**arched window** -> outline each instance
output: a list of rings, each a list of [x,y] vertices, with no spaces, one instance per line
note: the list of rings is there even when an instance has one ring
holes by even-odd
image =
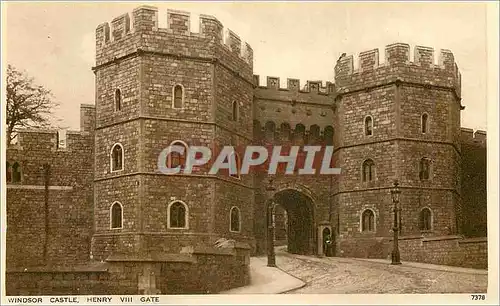
[[[239,106],[237,102],[235,101],[233,101],[232,104],[232,120],[236,122],[239,120]]]
[[[12,166],[12,183],[17,183],[21,182],[22,175],[21,174],[21,167],[19,163],[18,162],[14,162]]]
[[[12,170],[9,162],[6,162],[6,182],[8,183],[12,182]]]
[[[122,205],[118,202],[114,202],[111,207],[110,212],[110,223],[111,229],[118,229],[123,228],[123,209]]]
[[[122,108],[122,96],[120,88],[115,90],[114,99],[115,111],[120,111]]]
[[[114,144],[111,150],[111,170],[112,172],[116,171],[120,171],[123,170],[124,151],[122,145],[118,143],[117,143],[115,144]]]
[[[230,172],[230,176],[236,178],[240,178],[240,171],[241,163],[240,158],[238,154],[239,153],[234,152],[232,153],[234,156],[234,160],[236,164],[235,166],[236,168],[236,174],[231,174]],[[232,163],[232,158],[229,158],[229,162]]]
[[[275,123],[271,121],[267,121],[265,125],[265,139],[268,141],[273,141],[275,136]]]
[[[241,228],[241,219],[240,212],[239,208],[238,208],[234,206],[234,207],[231,208],[230,213],[230,231],[233,232],[240,232]]]
[[[431,230],[432,226],[432,214],[430,209],[428,208],[424,208],[420,211],[419,220],[419,229],[425,231]]]
[[[283,123],[282,123],[280,127],[282,136],[282,140],[284,141],[288,141],[290,140],[291,132],[291,128],[289,124],[285,122]]]
[[[294,132],[294,143],[297,144],[303,144],[304,140],[305,132],[305,127],[304,125],[299,123],[299,124],[296,125]]]
[[[184,202],[180,201],[172,201],[168,206],[167,214],[168,228],[181,228],[188,229],[188,211],[187,206]]]
[[[325,145],[333,145],[333,142],[334,130],[332,126],[326,126],[324,130],[324,139]]]
[[[373,120],[371,116],[366,116],[364,120],[364,124],[365,134],[366,136],[370,136],[373,135]]]
[[[106,23],[104,28],[104,32],[105,42],[109,42],[110,40],[110,29],[109,24]]]
[[[185,165],[188,147],[188,145],[182,141],[178,140],[174,140],[170,145],[171,146],[180,146],[184,147],[184,153],[182,154],[178,152],[172,152],[168,155],[167,160],[167,164],[169,168],[175,168],[179,165],[182,169]]]
[[[361,228],[362,232],[370,232],[375,231],[375,217],[374,213],[371,209],[367,209],[363,211],[362,216],[362,223]]]
[[[430,160],[427,158],[423,158],[420,160],[419,171],[419,176],[420,180],[428,180],[430,177]]]
[[[428,129],[428,115],[427,113],[423,113],[421,117],[421,131],[423,134],[427,133]]]
[[[308,143],[310,144],[314,144],[318,142],[319,141],[320,131],[320,127],[317,125],[312,125],[310,128]]]
[[[184,98],[184,89],[182,85],[178,84],[173,87],[173,102],[172,107],[178,109],[183,108]]]
[[[364,161],[362,167],[362,181],[364,182],[368,182],[374,180],[375,176],[374,175],[374,164],[373,160],[369,159],[368,159]]]

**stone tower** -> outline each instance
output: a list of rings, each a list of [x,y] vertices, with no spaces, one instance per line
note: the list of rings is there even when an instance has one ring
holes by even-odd
[[[390,189],[394,180],[399,180],[401,191],[401,235],[446,235],[458,233],[461,207],[460,200],[460,169],[461,155],[459,142],[460,138],[460,75],[452,53],[446,49],[441,51],[438,64],[434,64],[434,51],[430,48],[417,46],[414,51],[414,59],[410,62],[409,45],[397,43],[387,46],[385,50],[385,63],[379,64],[378,49],[359,53],[359,70],[353,70],[353,55],[340,58],[335,67],[335,82],[337,90],[338,122],[338,166],[342,168],[336,199],[340,223],[340,248],[345,256],[364,254],[368,256],[380,256],[383,249],[380,238],[391,236],[393,223],[393,207]]]
[[[190,13],[168,10],[166,17],[159,15],[155,7],[144,6],[134,10],[132,15],[125,14],[96,28],[96,121],[95,144],[95,205],[94,220],[95,232],[92,242],[92,256],[97,259],[104,259],[115,254],[127,255],[140,258],[153,254],[178,253],[182,247],[211,244],[221,237],[252,243],[253,217],[253,182],[251,177],[236,177],[223,174],[209,176],[205,168],[197,169],[191,174],[163,174],[158,169],[158,159],[161,151],[171,144],[208,146],[216,150],[222,145],[246,145],[252,139],[253,51],[247,43],[242,45],[238,36],[230,31],[224,40],[222,24],[212,16],[200,15],[200,33],[190,32]],[[158,28],[158,18],[167,18],[168,29]],[[177,157],[166,162],[182,164],[182,157]],[[229,217],[233,211],[233,226]]]

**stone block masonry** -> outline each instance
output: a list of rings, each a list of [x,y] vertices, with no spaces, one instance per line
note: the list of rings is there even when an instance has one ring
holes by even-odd
[[[107,262],[90,262],[85,265],[74,266],[70,268],[50,267],[27,269],[8,269],[6,275],[6,294],[10,296],[51,295],[125,295],[148,294],[196,294],[217,293],[231,288],[243,286],[249,284],[249,248],[243,244],[238,244],[230,248],[187,248],[180,254],[165,254],[160,257],[153,257],[145,255],[140,259],[127,256],[115,256],[108,258]]]
[[[340,240],[338,248],[343,256],[375,257],[384,255],[384,237],[392,234],[393,220],[393,205],[390,192],[393,181],[399,180],[401,191],[399,226],[403,235],[425,235],[431,236],[454,235],[462,233],[462,206],[468,206],[472,203],[462,203],[460,178],[462,158],[460,128],[460,112],[463,108],[460,103],[460,74],[451,52],[447,50],[441,51],[438,65],[434,65],[433,48],[415,46],[415,58],[410,62],[408,44],[398,44],[387,45],[385,62],[380,64],[378,49],[360,53],[358,70],[353,70],[353,56],[345,56],[339,59],[335,68],[335,80],[338,127],[338,149],[339,166],[342,170],[338,187],[338,214],[340,218],[339,236]],[[370,226],[366,225],[363,215],[367,210],[375,217]],[[429,222],[424,224],[422,214],[423,210],[430,211]],[[423,162],[429,163],[426,174],[422,176]],[[364,168],[367,161],[373,166]]]
[[[248,44],[241,44],[240,38],[231,31],[225,40],[222,36],[223,26],[216,18],[204,15],[200,16],[200,33],[191,33],[190,28],[189,13],[167,10],[168,29],[158,28],[157,21],[160,15],[154,7],[141,7],[133,11],[131,23],[127,14],[116,18],[109,24],[100,25],[96,30],[97,64],[94,68],[97,87],[96,128],[94,232],[91,252],[94,259],[105,260],[122,256],[133,259],[140,265],[148,266],[148,255],[158,259],[167,254],[178,253],[184,248],[209,246],[222,237],[233,239],[239,243],[254,244],[252,229],[253,195],[251,178],[234,178],[201,174],[174,176],[163,175],[157,168],[159,152],[175,140],[189,145],[228,145],[232,142],[242,145],[249,143],[252,137],[252,120],[251,113],[253,96],[252,73],[252,50]],[[179,292],[216,292],[219,285],[228,289],[244,282],[246,263],[236,264],[232,256],[200,257],[199,261],[171,268],[171,264],[160,266],[162,278],[157,280],[163,293],[170,283]],[[111,229],[109,223],[110,204],[118,201],[123,207],[123,227]],[[110,149],[118,142],[123,148],[123,170],[111,171]],[[182,227],[171,226],[169,219],[175,218],[168,207],[176,201],[184,206],[185,221]],[[237,230],[230,230],[230,210],[236,206],[239,212],[239,224]],[[239,109],[238,118],[231,115],[235,102]],[[121,104],[117,107],[116,92],[120,92]],[[151,282],[139,283],[144,288],[153,286]],[[175,275],[167,274],[172,269],[177,271]],[[228,268],[233,269],[236,275],[227,272]],[[191,278],[196,275],[199,284]]]
[[[488,269],[488,243],[486,238],[465,238],[461,236],[454,235],[436,236],[427,237],[419,235],[413,236],[402,236],[399,240],[399,249],[402,262],[420,262],[441,265],[457,266],[469,268],[484,269]],[[349,257],[354,257],[390,259],[393,248],[393,239],[388,236],[384,237],[359,237],[355,239],[341,239],[339,242],[340,251],[338,256]]]
[[[461,135],[462,165],[461,181],[463,201],[467,204],[463,206],[463,233],[469,237],[485,237],[487,234],[487,198],[486,185],[487,179],[486,175],[487,159],[486,136],[486,132],[480,130],[474,131],[470,129],[461,128]]]
[[[401,260],[420,262],[443,265],[458,266],[471,268],[484,269],[488,269],[488,247],[487,239],[483,238],[468,238],[466,239],[461,236],[436,236],[438,237],[420,238],[417,239],[413,238],[406,239],[403,237],[400,242]],[[389,242],[388,249],[390,254],[391,247]]]
[[[223,26],[214,16],[200,15],[200,33],[190,31],[190,13],[170,10],[163,14],[154,7],[143,6],[96,27],[96,104],[81,106],[81,132],[67,132],[66,146],[60,146],[57,131],[29,130],[19,132],[19,143],[6,149],[10,176],[7,185],[7,291],[11,294],[100,294],[213,293],[248,283],[248,254],[263,254],[266,248],[269,177],[261,173],[231,177],[226,174],[208,175],[205,170],[188,174],[165,175],[158,170],[158,155],[175,140],[190,145],[214,147],[228,145],[240,148],[250,145],[334,145],[332,166],[341,168],[341,175],[275,175],[275,199],[287,220],[276,219],[281,228],[279,235],[293,252],[313,255],[318,253],[318,226],[330,226],[333,234],[335,256],[386,258],[390,251],[393,215],[390,189],[394,180],[399,180],[401,192],[401,242],[402,260],[484,268],[487,264],[486,217],[486,132],[460,128],[461,75],[450,50],[441,50],[435,66],[433,48],[416,46],[414,59],[409,58],[410,45],[398,43],[385,47],[385,61],[380,61],[378,49],[359,53],[359,68],[355,70],[352,55],[340,57],[335,66],[335,82],[308,81],[303,88],[297,78],[288,78],[286,88],[280,88],[279,77],[266,77],[266,86],[260,86],[260,77],[253,72],[253,49],[230,30],[224,38]],[[168,223],[173,213],[169,208],[172,203],[182,203],[184,211],[182,226]],[[122,209],[119,227],[111,227],[111,205],[117,201]],[[229,250],[211,249],[220,238],[230,239],[236,246]],[[121,168],[113,169],[112,147],[122,147]],[[167,17],[168,28],[158,28],[158,19]],[[422,175],[423,160],[429,163],[426,175]],[[431,213],[423,220],[423,210]],[[83,267],[76,271],[67,266]]]
[[[95,192],[96,200],[94,215],[96,232],[94,236],[92,254],[103,259],[116,253],[139,254],[153,250],[158,253],[179,251],[184,246],[212,243],[224,236],[251,243],[253,238],[251,232],[253,201],[251,179],[224,178],[201,175],[174,177],[161,174],[157,168],[159,152],[175,140],[190,145],[228,145],[231,140],[243,145],[250,142],[252,129],[251,106],[253,93],[252,78],[252,49],[246,44],[242,45],[239,37],[231,31],[226,40],[222,39],[222,24],[213,17],[201,15],[201,33],[190,33],[189,13],[167,10],[168,29],[157,28],[158,11],[152,7],[141,7],[133,11],[133,21],[129,27],[127,14],[112,20],[109,36],[107,23],[96,29],[97,65],[94,69],[97,79]],[[186,207],[186,227],[172,229],[168,224],[168,206],[174,201],[181,201]],[[123,228],[109,229],[109,206],[118,201],[123,207]],[[116,142],[123,146],[123,170],[111,171],[109,152]],[[239,206],[242,220],[239,231],[229,232],[229,213],[232,206]],[[241,115],[235,120],[230,115],[233,103],[238,104]],[[215,195],[217,188],[236,190],[235,197],[221,193]],[[121,91],[122,107],[116,108],[116,90]],[[179,101],[175,101],[175,88],[180,88]],[[227,218],[216,218],[220,213]]]
[[[90,242],[92,233],[93,187],[93,139],[89,132],[67,132],[67,146],[63,148],[58,147],[58,131],[25,130],[19,132],[19,142],[7,149],[7,162],[11,165],[19,163],[20,182],[7,182],[7,267],[28,267],[40,265],[62,266],[85,263],[89,260]],[[46,173],[44,165],[49,165],[50,169]]]

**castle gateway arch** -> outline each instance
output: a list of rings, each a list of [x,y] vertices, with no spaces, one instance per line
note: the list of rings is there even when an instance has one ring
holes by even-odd
[[[315,254],[315,238],[314,203],[310,196],[306,193],[300,190],[293,188],[288,188],[277,191],[274,195],[273,200],[274,204],[281,206],[286,211],[287,217],[286,231],[287,241],[287,250],[289,253],[305,255],[311,255]]]

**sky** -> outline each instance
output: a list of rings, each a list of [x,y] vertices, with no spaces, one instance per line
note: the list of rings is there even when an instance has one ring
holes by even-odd
[[[4,3],[6,13],[4,22],[4,61],[34,77],[36,82],[51,90],[60,105],[55,114],[63,127],[73,130],[79,130],[79,104],[95,104],[94,75],[90,68],[95,65],[95,27],[141,5],[153,5],[159,8],[159,27],[167,27],[166,8],[191,12],[192,30],[197,32],[198,14],[206,14],[214,16],[252,46],[254,53],[254,74],[260,74],[262,85],[267,75],[281,77],[281,85],[285,87],[286,78],[299,78],[302,86],[308,80],[334,81],[334,64],[342,53],[352,54],[356,57],[360,52],[376,48],[380,48],[380,61],[384,62],[384,46],[397,42],[409,43],[412,57],[415,44],[434,48],[436,60],[440,48],[452,50],[462,75],[462,103],[466,108],[461,113],[462,127],[486,130],[487,98],[486,88],[487,72],[486,7],[485,3],[432,3],[300,2],[237,2],[113,2],[60,2],[56,3],[28,2]]]

